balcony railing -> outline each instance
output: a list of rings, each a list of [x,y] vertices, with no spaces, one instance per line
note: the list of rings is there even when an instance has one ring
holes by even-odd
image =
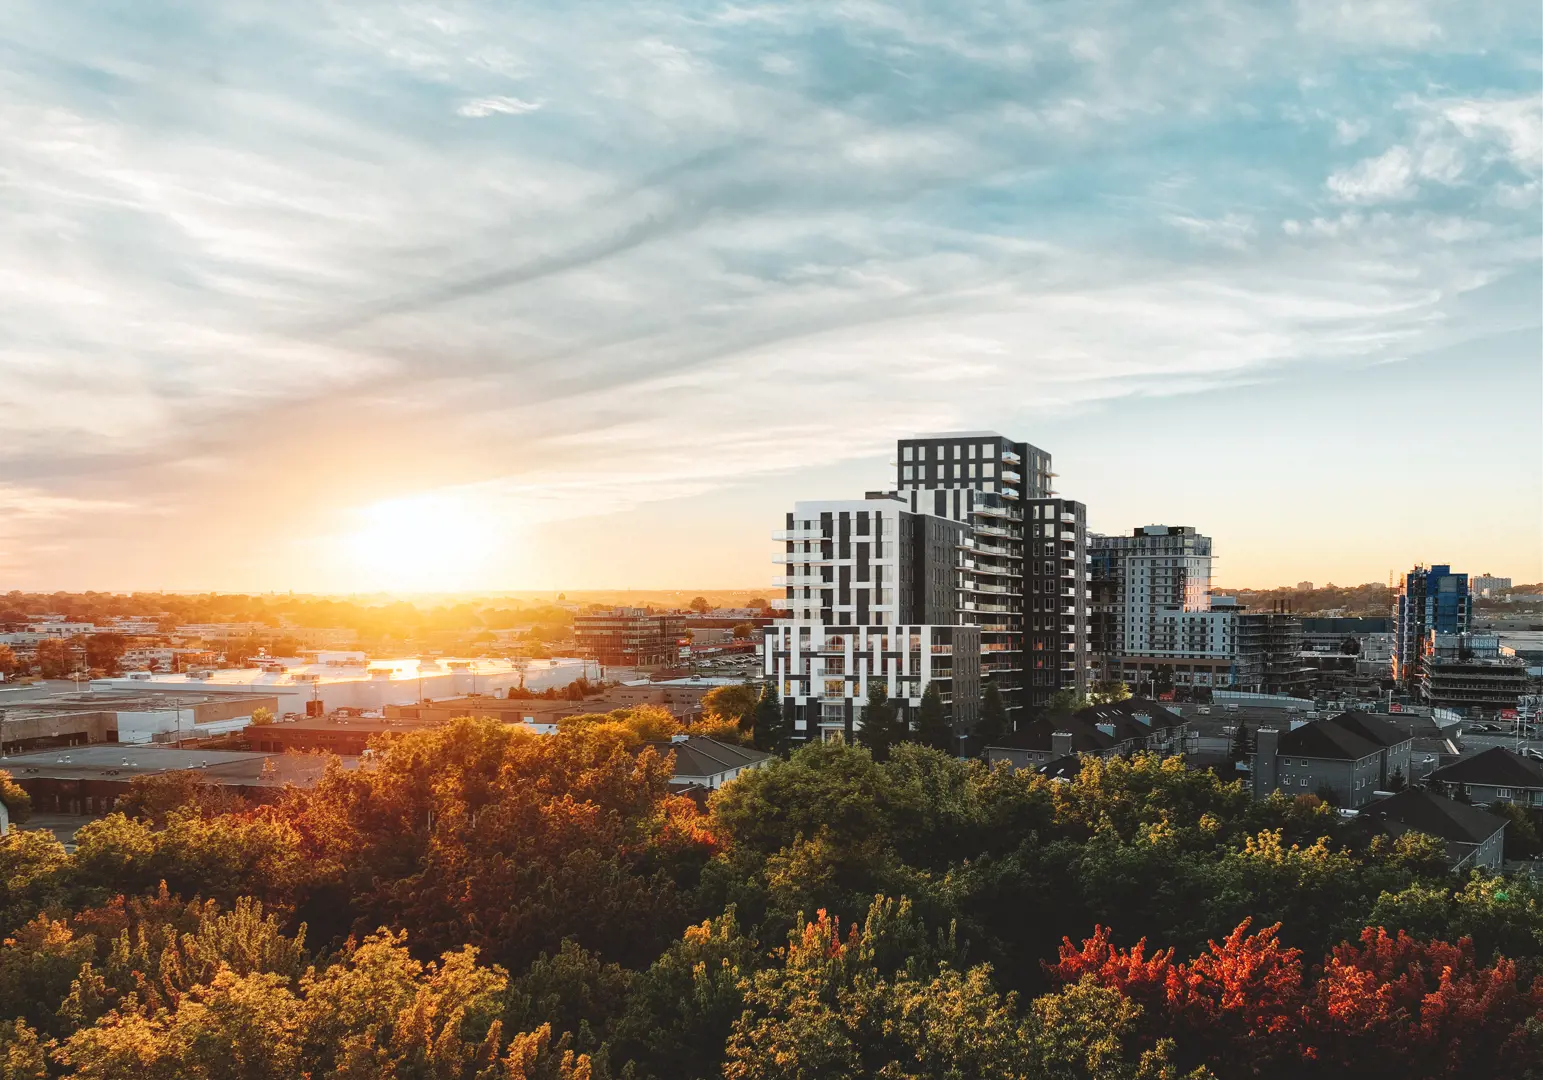
[[[1022,458],[1014,452],[1010,451],[1003,451],[1001,455],[1001,459],[1004,463],[1011,464],[1021,464]]]
[[[784,529],[772,532],[772,540],[777,541],[810,542],[835,538],[833,537],[826,537],[818,530],[795,529],[791,530]]]

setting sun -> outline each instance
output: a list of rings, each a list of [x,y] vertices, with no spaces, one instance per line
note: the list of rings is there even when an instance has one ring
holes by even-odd
[[[341,536],[341,553],[361,588],[416,591],[456,590],[487,579],[496,553],[507,541],[507,531],[461,497],[441,494],[423,494],[380,502],[357,510],[358,528]]]

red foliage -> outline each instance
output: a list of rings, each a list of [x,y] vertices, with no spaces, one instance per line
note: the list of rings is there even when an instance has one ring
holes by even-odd
[[[1184,1063],[1206,1063],[1223,1075],[1299,1075],[1308,1061],[1315,1076],[1395,1074],[1415,1078],[1524,1075],[1543,1066],[1543,976],[1524,986],[1512,961],[1500,958],[1487,968],[1476,965],[1471,940],[1421,942],[1401,932],[1394,938],[1378,927],[1364,930],[1359,943],[1343,943],[1305,980],[1298,950],[1281,948],[1276,925],[1249,936],[1247,919],[1223,941],[1188,963],[1174,963],[1172,949],[1145,956],[1145,940],[1125,952],[1111,945],[1109,931],[1100,926],[1079,948],[1066,939],[1050,975],[1066,983],[1090,975],[1101,985],[1121,992],[1144,1007],[1143,1028],[1147,1038],[1173,1036]]]

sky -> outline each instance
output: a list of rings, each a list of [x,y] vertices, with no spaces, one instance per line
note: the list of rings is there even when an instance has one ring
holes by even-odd
[[[1061,494],[1087,503],[1090,527],[1110,533],[1153,522],[1192,525],[1215,538],[1220,585],[1380,581],[1417,561],[1543,580],[1542,13],[1535,0],[1218,3],[591,3],[14,3],[0,19],[0,589],[371,590],[754,587],[770,581],[771,532],[795,499],[847,497],[892,484],[895,438],[920,431],[994,429],[1053,453]]]

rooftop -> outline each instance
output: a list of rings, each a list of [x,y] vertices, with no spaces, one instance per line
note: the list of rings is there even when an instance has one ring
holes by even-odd
[[[159,775],[186,770],[196,770],[211,782],[244,787],[281,787],[288,783],[304,787],[315,783],[326,768],[327,755],[279,755],[242,751],[214,751],[165,749],[142,746],[96,745],[14,754],[0,759],[0,764],[18,780],[36,779],[129,781],[139,776]],[[357,758],[343,758],[346,767],[356,767]],[[264,768],[271,762],[271,768],[265,776]]]
[[[676,776],[710,776],[730,770],[760,763],[769,759],[773,755],[756,749],[701,736],[689,736],[678,741],[649,743],[660,753],[675,752],[675,772]]]
[[[1431,778],[1449,783],[1478,784],[1502,787],[1543,789],[1543,766],[1531,759],[1523,757],[1503,747],[1493,747],[1462,758],[1433,772]]]
[[[1362,809],[1358,819],[1386,827],[1391,825],[1404,827],[1387,829],[1395,837],[1405,831],[1415,831],[1460,844],[1481,844],[1505,827],[1505,820],[1479,809],[1428,791],[1411,788],[1372,803]]]

